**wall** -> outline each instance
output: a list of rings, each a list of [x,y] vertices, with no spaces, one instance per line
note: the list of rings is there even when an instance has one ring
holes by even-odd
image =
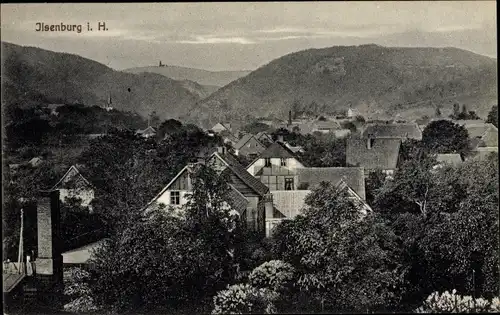
[[[81,206],[83,207],[87,207],[94,198],[94,190],[89,188],[83,188],[81,189],[59,189],[61,202],[65,202],[66,198],[77,198],[81,199]]]
[[[265,159],[258,159],[258,160],[248,167],[247,170],[251,175],[255,176],[256,172],[257,173],[264,167],[265,163]],[[287,158],[286,161],[286,166],[283,168],[286,168],[293,172],[295,169],[304,167],[299,161],[294,158]],[[270,161],[272,166],[276,166],[281,167],[281,158],[271,158]]]
[[[156,203],[161,204],[170,205],[170,195],[171,191],[170,190],[166,190],[157,200]],[[180,206],[187,204],[188,200],[187,198],[189,193],[189,191],[185,190],[179,191],[180,193]]]

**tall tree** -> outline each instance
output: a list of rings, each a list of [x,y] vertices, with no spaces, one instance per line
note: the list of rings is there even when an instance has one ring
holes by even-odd
[[[487,121],[485,122],[490,123],[491,123],[497,127],[498,127],[498,105],[493,105],[489,113],[488,114]]]
[[[323,183],[306,198],[307,206],[303,213],[291,221],[279,225],[273,237],[278,258],[282,259],[293,264],[299,274],[298,286],[313,300],[329,311],[364,312],[368,310],[387,309],[390,304],[396,302],[393,287],[398,284],[397,275],[399,269],[393,234],[376,215],[369,214],[363,217],[358,208],[350,202],[348,197],[328,183]]]
[[[464,127],[446,120],[437,120],[439,121],[434,121],[427,125],[423,132],[422,139],[422,145],[429,153],[467,153],[469,148],[468,139],[468,132]]]

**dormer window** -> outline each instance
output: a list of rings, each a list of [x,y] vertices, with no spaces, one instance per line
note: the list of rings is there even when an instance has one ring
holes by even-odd
[[[286,158],[281,158],[280,165],[282,166],[286,166],[287,164]]]
[[[271,159],[269,158],[265,158],[265,167],[271,167]]]

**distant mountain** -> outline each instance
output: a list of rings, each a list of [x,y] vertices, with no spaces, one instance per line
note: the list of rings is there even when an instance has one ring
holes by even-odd
[[[392,48],[375,45],[362,45],[360,46],[341,46],[319,49],[311,49],[289,54],[277,59],[220,89],[194,107],[189,117],[207,126],[217,121],[245,120],[251,117],[261,117],[272,116],[285,119],[291,107],[322,113],[346,111],[350,105],[364,115],[373,118],[390,118],[398,116],[409,119],[417,118],[423,115],[433,116],[436,106],[442,106],[441,113],[446,114],[450,111],[454,102],[467,105],[469,110],[476,110],[479,115],[485,116],[492,105],[497,103],[497,60],[457,48]]]
[[[221,87],[250,73],[250,71],[210,71],[198,69],[176,66],[170,66],[166,65],[161,67],[157,66],[141,67],[126,69],[122,71],[133,73],[139,73],[144,72],[160,74],[175,80],[190,80],[204,86]]]
[[[24,107],[42,103],[61,103],[72,104],[79,103],[88,106],[97,105],[102,106],[106,104],[110,94],[113,108],[136,112],[145,116],[154,110],[162,118],[177,118],[186,113],[197,101],[211,93],[194,82],[180,82],[158,74],[150,73],[135,74],[117,71],[97,62],[72,54],[54,52],[33,47],[28,47],[2,42],[2,81],[3,93],[2,104],[16,104]]]

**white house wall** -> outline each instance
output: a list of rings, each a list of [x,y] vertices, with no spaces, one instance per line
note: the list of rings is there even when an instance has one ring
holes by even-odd
[[[171,191],[166,190],[162,195],[160,195],[156,202],[158,204],[160,204],[171,205],[170,200]],[[187,204],[188,200],[189,191],[179,191],[180,193],[180,204],[177,206],[182,206],[186,204]]]
[[[257,173],[264,167],[265,163],[265,159],[259,159],[256,161],[247,168],[247,170],[253,177]],[[298,161],[294,158],[287,158],[286,161],[286,166],[283,166],[291,170],[294,170],[298,168],[303,168],[304,166]],[[281,166],[281,158],[271,158],[270,161],[272,166]]]

